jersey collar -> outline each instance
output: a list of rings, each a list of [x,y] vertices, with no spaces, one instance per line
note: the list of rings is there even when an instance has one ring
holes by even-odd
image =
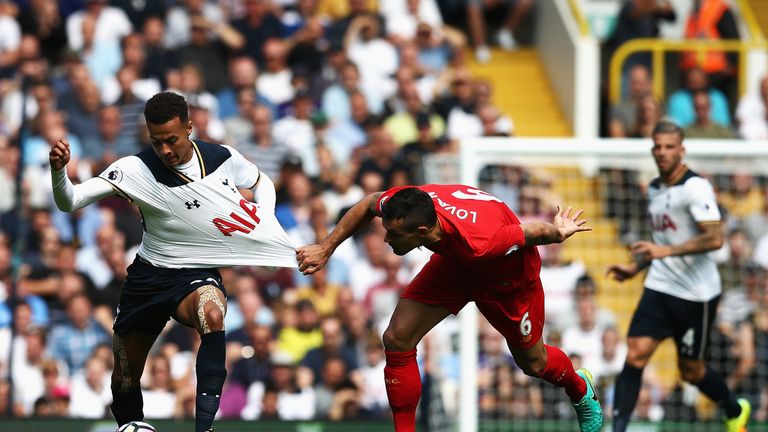
[[[201,179],[205,177],[206,173],[205,164],[201,154],[201,152],[197,144],[194,140],[190,140],[200,169]],[[192,183],[194,180],[180,171],[175,169],[171,169],[174,173],[187,183]]]

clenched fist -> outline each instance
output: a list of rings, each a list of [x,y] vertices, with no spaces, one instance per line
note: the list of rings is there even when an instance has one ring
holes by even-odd
[[[58,171],[62,169],[66,166],[70,159],[70,146],[68,142],[65,138],[61,138],[51,149],[49,153],[49,161],[50,165],[53,170]]]

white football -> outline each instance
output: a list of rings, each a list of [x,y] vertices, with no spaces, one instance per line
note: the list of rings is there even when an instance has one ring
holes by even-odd
[[[116,432],[157,432],[157,429],[151,425],[147,423],[139,421],[135,421],[125,424],[118,428]]]

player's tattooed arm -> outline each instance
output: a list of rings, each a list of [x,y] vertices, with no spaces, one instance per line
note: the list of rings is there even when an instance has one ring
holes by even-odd
[[[378,200],[383,192],[376,192],[368,195],[361,200],[346,212],[334,229],[321,243],[332,248],[333,251],[345,240],[370,223],[373,218],[378,214],[376,208]]]
[[[634,255],[642,256],[649,260],[663,258],[669,256],[679,256],[703,253],[719,249],[723,245],[724,238],[720,222],[699,223],[700,233],[689,240],[683,243],[675,245],[660,245],[647,241],[643,241],[635,242],[631,248]]]
[[[586,219],[580,219],[583,210],[578,210],[571,216],[572,207],[568,207],[564,210],[558,205],[557,212],[552,222],[534,221],[521,224],[525,238],[525,245],[544,245],[554,243],[560,243],[575,233],[583,231],[589,231],[592,229],[586,226]]]
[[[341,243],[370,222],[378,214],[376,206],[382,192],[376,192],[368,195],[361,200],[348,210],[330,234],[324,239],[317,244],[304,246],[297,249],[296,255],[299,266],[299,270],[306,274],[310,274],[315,272],[325,266],[330,256]]]

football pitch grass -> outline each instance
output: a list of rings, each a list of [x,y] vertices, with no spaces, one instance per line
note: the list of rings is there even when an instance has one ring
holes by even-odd
[[[217,421],[215,425],[216,432],[370,432],[390,432],[394,429],[390,422],[321,422],[257,421]],[[0,419],[0,431],[17,432],[115,432],[116,426],[114,422],[106,420],[42,419],[22,419],[16,420]],[[533,432],[578,432],[578,427],[574,421],[499,420],[481,422],[478,428],[479,432],[504,432],[508,431]],[[681,423],[662,422],[658,423],[633,423],[627,432],[721,432],[725,429],[721,423],[715,422]],[[194,430],[194,421],[155,420],[150,422],[160,432],[188,432]],[[749,432],[768,432],[768,423],[750,424]],[[428,432],[459,432],[448,428]],[[610,431],[610,424],[605,424],[603,431]],[[418,432],[428,431],[419,427]]]

